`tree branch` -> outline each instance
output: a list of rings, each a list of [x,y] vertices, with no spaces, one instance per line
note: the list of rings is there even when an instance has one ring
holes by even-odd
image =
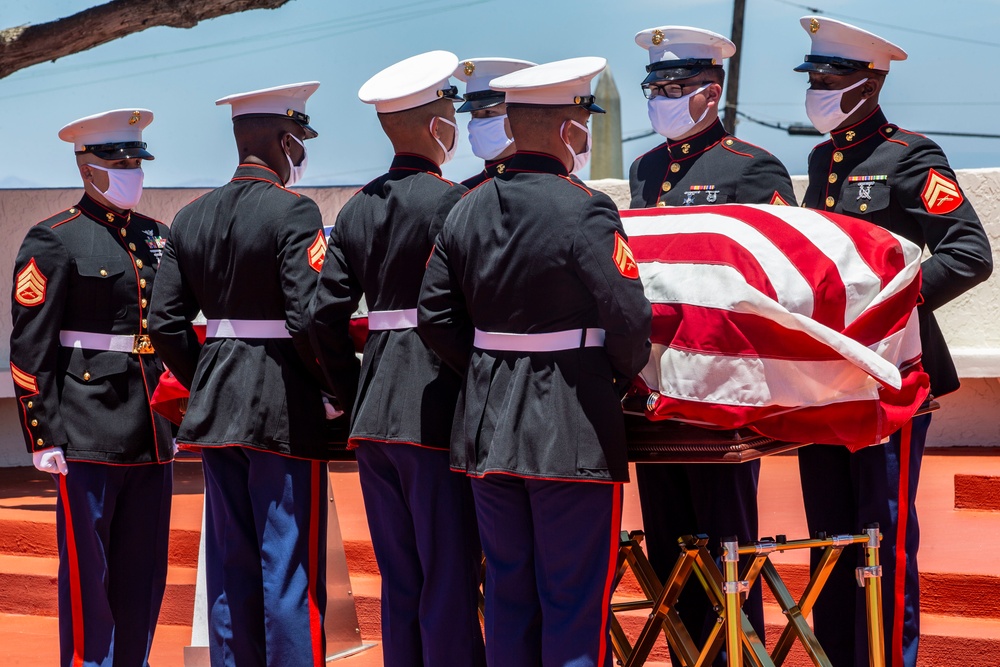
[[[112,0],[106,3],[48,23],[10,28],[0,31],[0,79],[19,70],[42,62],[55,60],[152,27],[160,26],[190,28],[204,20],[254,9],[275,9],[286,4],[291,0]]]

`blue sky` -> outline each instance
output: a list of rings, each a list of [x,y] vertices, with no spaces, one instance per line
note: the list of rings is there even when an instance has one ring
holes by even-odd
[[[639,30],[665,24],[692,25],[730,34],[732,0],[368,0],[360,4],[333,0],[293,0],[281,9],[248,12],[209,21],[189,30],[155,28],[58,61],[30,67],[0,81],[0,117],[4,118],[0,187],[60,187],[80,184],[70,147],[55,136],[60,126],[76,118],[112,108],[147,107],[157,115],[145,136],[157,160],[146,167],[146,187],[216,186],[229,179],[236,161],[228,109],[214,106],[214,100],[227,94],[309,79],[323,82],[307,108],[321,137],[309,142],[310,163],[303,185],[363,184],[385,170],[392,153],[371,108],[357,100],[357,89],[376,71],[410,55],[433,49],[451,50],[460,57],[507,56],[542,62],[584,55],[606,56],[621,92],[623,133],[627,136],[649,129],[644,100],[639,85],[648,59],[632,39]],[[966,0],[959,2],[844,0],[747,0],[740,110],[768,121],[807,122],[803,106],[806,76],[790,71],[808,50],[809,38],[797,23],[805,4],[883,35],[909,51],[910,60],[894,65],[881,101],[891,121],[913,130],[946,130],[1000,134],[1000,92],[995,85],[1000,47],[1000,1]],[[743,121],[736,134],[775,153],[793,173],[803,173],[814,137],[795,137]],[[0,28],[55,19],[97,4],[98,0],[4,0]],[[1000,141],[936,137],[956,168],[1000,166]],[[457,157],[445,167],[445,176],[459,180],[481,169],[464,136]],[[659,142],[652,137],[625,143],[625,164]]]

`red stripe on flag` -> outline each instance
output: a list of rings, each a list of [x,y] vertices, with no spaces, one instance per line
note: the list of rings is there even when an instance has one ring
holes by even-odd
[[[921,287],[918,273],[917,279],[913,281],[902,290],[878,305],[863,312],[842,332],[847,336],[867,346],[872,345],[885,338],[904,329],[911,316],[913,307],[917,302]]]
[[[805,333],[788,329],[773,321],[761,316],[687,304],[653,304],[652,342],[678,349],[710,354],[791,360],[816,361],[842,360],[843,356]]]
[[[63,505],[64,517],[64,527],[67,546],[67,552],[71,605],[71,621],[73,637],[73,667],[84,667],[84,620],[79,563],[79,557],[76,544],[73,522],[66,483],[66,476],[59,474],[59,480],[61,501]]]
[[[631,237],[629,241],[636,262],[640,264],[652,262],[671,263],[709,264],[730,266],[741,274],[749,285],[765,294],[773,300],[777,300],[777,294],[765,271],[756,258],[743,246],[732,238],[717,233],[666,233],[659,235],[639,235]]]
[[[823,253],[800,231],[776,215],[754,208],[738,205],[727,205],[722,207],[682,207],[665,210],[661,215],[687,215],[713,213],[737,220],[756,230],[764,236],[784,255],[811,287],[813,294],[813,311],[810,315],[814,320],[839,331],[844,327],[847,299],[845,286],[835,262]]]
[[[850,218],[846,216],[817,211],[817,213],[842,230],[851,240],[858,255],[872,271],[882,279],[883,289],[890,279],[905,268],[905,257],[899,244],[891,233],[866,221]]]

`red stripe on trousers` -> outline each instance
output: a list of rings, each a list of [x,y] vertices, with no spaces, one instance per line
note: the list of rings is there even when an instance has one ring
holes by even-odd
[[[66,537],[70,584],[71,612],[71,617],[73,632],[73,667],[82,667],[84,663],[84,620],[80,579],[79,572],[79,559],[76,546],[75,535],[66,482],[66,476],[59,474],[59,479],[61,500],[64,512],[64,526]]]
[[[905,604],[906,564],[906,542],[908,511],[909,456],[911,444],[912,421],[908,421],[901,429],[900,446],[900,477],[898,495],[898,518],[896,532],[896,549],[895,592],[892,637],[892,664],[903,666],[903,639]]]
[[[320,497],[322,463],[318,461],[312,461],[310,504],[309,539],[308,574],[308,596],[311,640],[312,638],[313,663],[315,667],[322,667],[325,663],[323,652],[322,632],[323,632],[321,616],[316,595],[318,578],[319,540],[319,531],[320,503],[327,501]]]
[[[621,529],[623,485],[615,482],[612,489],[613,496],[612,515],[610,530],[611,536],[609,564],[602,599],[602,627],[597,661],[596,666],[601,667],[605,664],[608,648],[609,630],[608,625],[613,583],[617,568],[619,534]]]

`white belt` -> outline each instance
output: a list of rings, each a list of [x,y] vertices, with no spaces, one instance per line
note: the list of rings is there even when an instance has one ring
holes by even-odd
[[[131,335],[115,335],[65,330],[59,332],[59,341],[61,346],[69,348],[76,348],[100,351],[112,351],[133,354],[152,354],[154,350],[148,335],[143,334]]]
[[[400,329],[409,329],[417,327],[417,308],[412,309],[377,311],[370,311],[368,314],[368,327],[370,331],[374,331]]]
[[[207,319],[206,338],[285,339],[292,338],[287,329],[284,320],[253,320]]]
[[[485,350],[523,352],[550,352],[574,349],[585,347],[603,347],[606,334],[602,328],[588,328],[547,333],[529,334],[498,333],[475,330],[474,347]]]

